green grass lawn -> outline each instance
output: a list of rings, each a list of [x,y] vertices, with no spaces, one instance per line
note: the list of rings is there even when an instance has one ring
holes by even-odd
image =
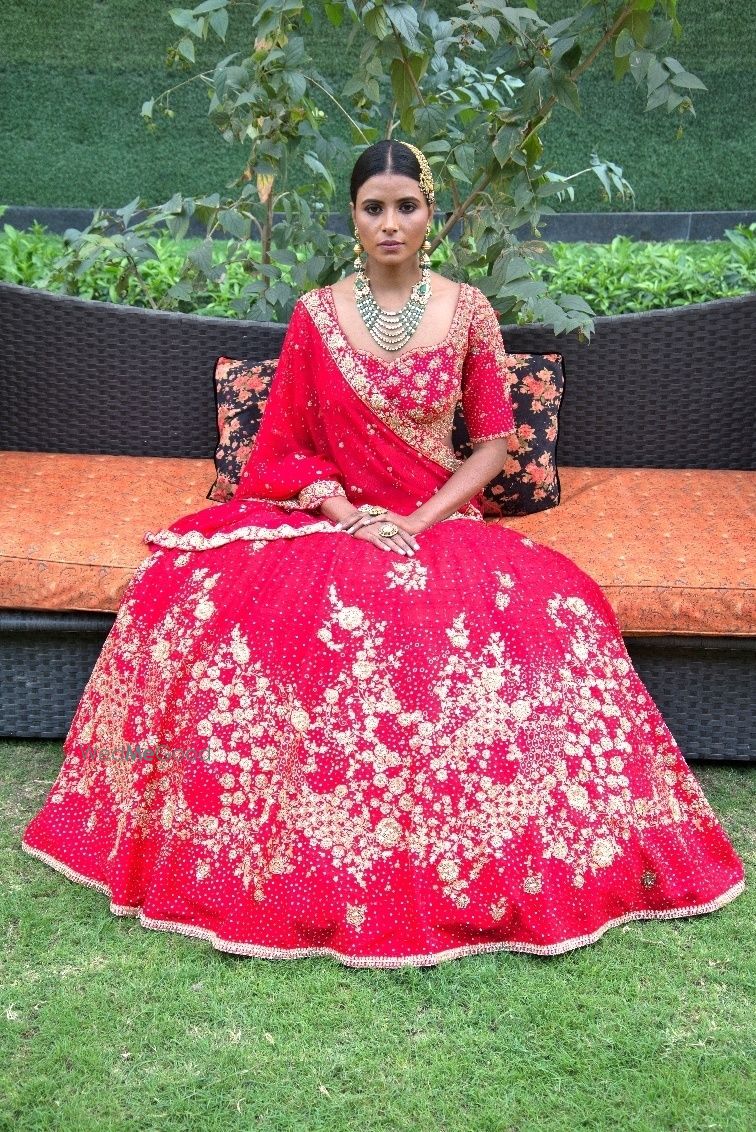
[[[536,1132],[702,1130],[749,1132],[754,1124],[754,887],[716,913],[680,920],[635,922],[613,929],[594,945],[551,959],[502,952],[453,960],[433,968],[351,969],[325,958],[282,961],[236,958],[179,935],[147,931],[134,920],[111,915],[106,896],[69,881],[19,848],[23,828],[42,804],[61,762],[61,743],[4,741],[0,743],[3,873],[0,907],[5,936],[0,1049],[0,1129],[147,1130],[327,1132]],[[756,863],[753,811],[756,798],[756,768],[692,766],[750,873]]]

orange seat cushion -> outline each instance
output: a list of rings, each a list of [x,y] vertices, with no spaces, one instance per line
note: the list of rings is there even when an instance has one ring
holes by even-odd
[[[600,584],[615,610],[625,635],[665,634],[756,636],[756,473],[734,470],[677,470],[564,467],[560,468],[561,500],[559,506],[528,516],[495,520],[567,555]],[[0,510],[0,608],[115,611],[134,568],[150,553],[142,535],[170,525],[182,515],[218,505],[205,497],[216,475],[212,459],[55,454],[0,451],[4,496]]]

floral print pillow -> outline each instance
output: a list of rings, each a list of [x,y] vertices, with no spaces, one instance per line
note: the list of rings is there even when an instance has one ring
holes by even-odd
[[[205,498],[225,503],[233,497],[259,425],[276,368],[278,359],[269,359],[256,363],[222,357],[217,360],[215,370],[215,386],[218,421],[219,441],[215,454],[216,478]]]
[[[511,396],[516,429],[508,438],[508,453],[502,470],[482,491],[484,516],[497,517],[522,515],[537,512],[559,504],[560,488],[556,459],[558,415],[564,388],[563,357],[555,353],[542,355],[506,353],[507,367],[506,378]],[[472,453],[472,446],[459,403],[454,418],[452,441],[457,457],[463,460]]]

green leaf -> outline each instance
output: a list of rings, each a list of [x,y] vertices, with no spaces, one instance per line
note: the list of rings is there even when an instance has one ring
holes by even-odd
[[[374,8],[364,14],[363,19],[364,28],[369,34],[382,41],[388,37],[392,32],[392,27],[386,15],[384,8]]]
[[[206,237],[203,241],[188,252],[187,259],[202,272],[205,276],[209,276],[212,272],[213,268],[213,241],[211,237]]]
[[[421,52],[421,46],[418,39],[419,28],[417,12],[410,4],[392,5],[385,5],[386,17],[408,49],[413,54]]]
[[[415,117],[418,133],[423,137],[432,137],[437,134],[448,133],[449,113],[444,106],[436,104],[430,104],[425,106],[421,106],[416,109]],[[435,152],[448,152],[449,144],[445,139],[433,145],[426,146],[423,151],[427,154]]]
[[[564,293],[560,295],[560,302],[569,305],[570,310],[580,310],[590,315],[593,313],[592,309],[582,296],[574,294],[568,294]]]
[[[223,230],[240,239],[250,239],[251,219],[234,209],[219,210],[218,219]]]
[[[448,172],[455,181],[470,184],[472,183],[470,178],[460,167],[453,163],[448,163],[447,168]]]
[[[513,150],[517,145],[521,136],[521,132],[519,128],[508,126],[502,126],[497,133],[492,146],[494,155],[502,167],[509,158]]]
[[[302,160],[313,172],[321,176],[326,181],[332,192],[335,192],[335,182],[332,175],[318,158],[312,152],[308,152],[303,155]]]
[[[647,74],[648,90],[650,94],[666,81],[668,73],[659,60],[654,58],[649,65]]]
[[[171,216],[166,219],[166,226],[173,239],[180,240],[185,237],[189,227],[190,219],[188,214],[183,216]]]
[[[188,37],[183,37],[179,42],[177,49],[180,55],[190,62],[195,63],[195,58],[194,45],[192,40]]]
[[[179,281],[170,287],[166,292],[167,296],[181,300],[188,300],[192,297],[193,289],[189,283],[185,281]]]
[[[566,77],[560,76],[554,80],[554,90],[556,94],[558,103],[567,107],[579,114],[580,109],[580,105],[578,89],[576,83],[572,80]]]
[[[651,111],[666,103],[670,92],[669,84],[665,83],[656,88],[649,96],[645,108],[645,112]]]
[[[390,70],[392,90],[401,114],[411,106],[414,95],[414,88],[409,73],[408,66],[402,58],[397,58],[392,61]]]
[[[203,2],[193,9],[193,15],[198,16],[210,12],[214,12],[227,7],[227,0],[203,0]]]
[[[198,28],[198,23],[190,9],[169,9],[169,15],[173,23],[179,27],[189,31],[196,32]]]
[[[286,85],[294,102],[300,102],[304,97],[307,90],[307,82],[305,76],[299,71],[284,72],[283,78]]]
[[[228,12],[224,9],[212,13],[209,18],[210,25],[221,40],[225,41],[229,20]]]
[[[331,24],[336,27],[340,27],[343,20],[343,7],[339,4],[326,2],[324,5],[325,12],[328,19]]]
[[[468,180],[472,181],[476,172],[475,167],[475,147],[467,143],[456,147],[454,151],[454,155],[457,165],[466,173]]]
[[[703,82],[694,75],[685,71],[681,71],[671,76],[670,81],[671,85],[691,89],[695,89],[708,90]]]
[[[636,45],[635,41],[633,37],[626,28],[622,28],[617,37],[615,43],[615,56],[620,57],[627,56],[635,49]]]
[[[140,197],[138,196],[128,204],[119,209],[116,210],[116,215],[121,216],[124,226],[127,227],[131,219],[139,207]]]
[[[498,19],[492,16],[481,16],[472,21],[473,25],[478,27],[486,33],[495,44],[497,42],[500,30],[500,25]]]

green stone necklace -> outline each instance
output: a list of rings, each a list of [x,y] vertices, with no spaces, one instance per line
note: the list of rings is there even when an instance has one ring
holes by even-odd
[[[431,287],[428,266],[423,267],[420,280],[415,284],[406,303],[398,311],[387,311],[380,307],[374,297],[361,262],[356,271],[355,286],[356,306],[368,331],[379,346],[387,352],[397,352],[406,345],[417,329],[431,295]]]

